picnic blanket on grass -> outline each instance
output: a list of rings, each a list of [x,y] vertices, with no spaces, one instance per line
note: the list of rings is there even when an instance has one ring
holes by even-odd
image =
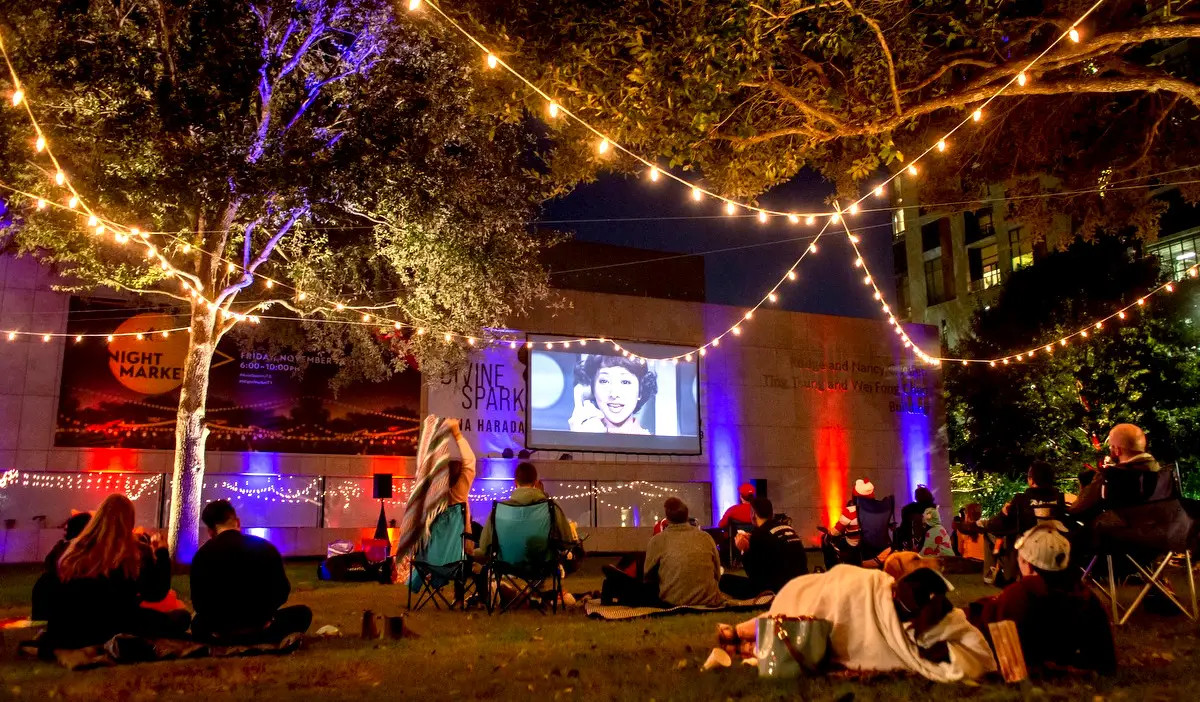
[[[728,600],[725,604],[718,606],[638,607],[620,605],[604,605],[597,601],[586,602],[585,611],[589,617],[610,620],[625,620],[643,617],[654,617],[675,614],[698,613],[721,611],[741,611],[762,609],[770,605],[774,595],[763,595],[756,598],[745,600]]]
[[[79,649],[58,649],[54,651],[56,662],[70,670],[81,670],[125,664],[210,657],[224,657],[289,654],[300,648],[304,638],[302,634],[290,634],[278,643],[268,643],[234,646],[210,645],[187,640],[175,639],[151,638],[119,633],[102,646],[91,646]],[[23,647],[22,654],[37,655],[36,646],[27,652]]]
[[[967,678],[974,679],[997,669],[991,649],[982,634],[969,624],[963,611],[956,607],[938,624],[925,633],[918,643],[914,638],[911,625],[900,623],[892,597],[893,578],[882,571],[866,569],[851,565],[837,565],[825,573],[797,577],[784,586],[776,597],[767,616],[807,616],[828,620],[833,626],[830,638],[830,648],[833,661],[848,669],[873,672],[906,671],[916,673],[934,682],[952,682]],[[949,648],[950,662],[934,663],[919,656],[918,644],[927,647],[944,640]]]

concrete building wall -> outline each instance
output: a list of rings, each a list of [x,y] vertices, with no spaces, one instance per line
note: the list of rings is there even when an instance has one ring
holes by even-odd
[[[902,504],[918,483],[928,483],[945,505],[950,503],[941,383],[937,369],[913,368],[913,360],[886,322],[765,310],[743,325],[744,335],[729,338],[701,362],[702,456],[663,456],[572,453],[572,460],[535,460],[546,481],[647,481],[663,484],[693,482],[705,490],[688,490],[689,494],[711,494],[712,505],[693,505],[693,511],[716,518],[736,500],[737,485],[752,478],[767,479],[770,498],[815,542],[815,527],[835,519],[856,477],[871,477],[880,495],[894,493]],[[51,478],[170,474],[171,451],[62,448],[53,446],[64,340],[20,337],[0,345],[0,476],[35,472]],[[698,345],[743,316],[745,310],[717,305],[592,293],[564,292],[567,309],[538,312],[512,326],[536,333],[610,337],[634,341]],[[214,478],[247,474],[310,477],[326,481],[368,477],[379,472],[411,477],[413,459],[364,456],[209,452],[207,471]],[[50,291],[51,277],[29,259],[0,258],[0,332],[15,329],[57,333],[65,329],[69,296]],[[0,559],[8,562],[40,559],[60,533],[51,514],[42,529],[25,518],[7,525],[6,488],[0,492]],[[371,518],[359,527],[319,528],[302,521],[270,528],[270,537],[288,555],[317,555],[335,538],[355,538],[374,526]],[[590,550],[629,550],[643,548],[650,526],[582,528]],[[507,480],[516,461],[495,457],[482,459],[479,479]],[[140,520],[151,525],[163,502],[150,493],[137,503]],[[914,324],[908,333],[927,347],[936,343],[935,329]]]

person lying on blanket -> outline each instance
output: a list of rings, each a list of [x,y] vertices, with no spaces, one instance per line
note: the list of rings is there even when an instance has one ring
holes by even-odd
[[[952,586],[938,571],[927,567],[916,568],[898,580],[884,571],[839,564],[825,573],[796,577],[779,592],[766,616],[813,617],[831,622],[830,661],[849,670],[880,672],[907,671],[937,682],[954,682],[965,678],[974,679],[997,669],[992,653],[983,635],[968,622],[964,613],[951,605],[946,595]],[[718,634],[722,646],[734,646],[743,653],[752,653],[757,619],[751,619],[735,626],[719,625]]]

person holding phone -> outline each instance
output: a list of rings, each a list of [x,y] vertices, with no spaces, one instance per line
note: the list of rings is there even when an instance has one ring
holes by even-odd
[[[585,356],[576,368],[575,403],[574,411],[568,421],[568,429],[575,432],[649,435],[653,433],[640,424],[638,413],[657,392],[657,377],[644,360],[624,357],[594,354]]]

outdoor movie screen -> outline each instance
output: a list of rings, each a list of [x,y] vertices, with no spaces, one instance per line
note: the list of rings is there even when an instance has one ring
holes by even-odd
[[[610,344],[594,341],[585,346],[545,348],[548,342],[563,341],[562,337],[530,335],[533,346],[529,353],[527,446],[532,449],[547,449],[627,453],[684,454],[693,455],[701,453],[699,430],[699,377],[698,356],[687,362],[681,357],[693,349],[664,345],[620,342],[624,348],[653,360],[625,357]],[[656,360],[679,355],[678,361]]]

